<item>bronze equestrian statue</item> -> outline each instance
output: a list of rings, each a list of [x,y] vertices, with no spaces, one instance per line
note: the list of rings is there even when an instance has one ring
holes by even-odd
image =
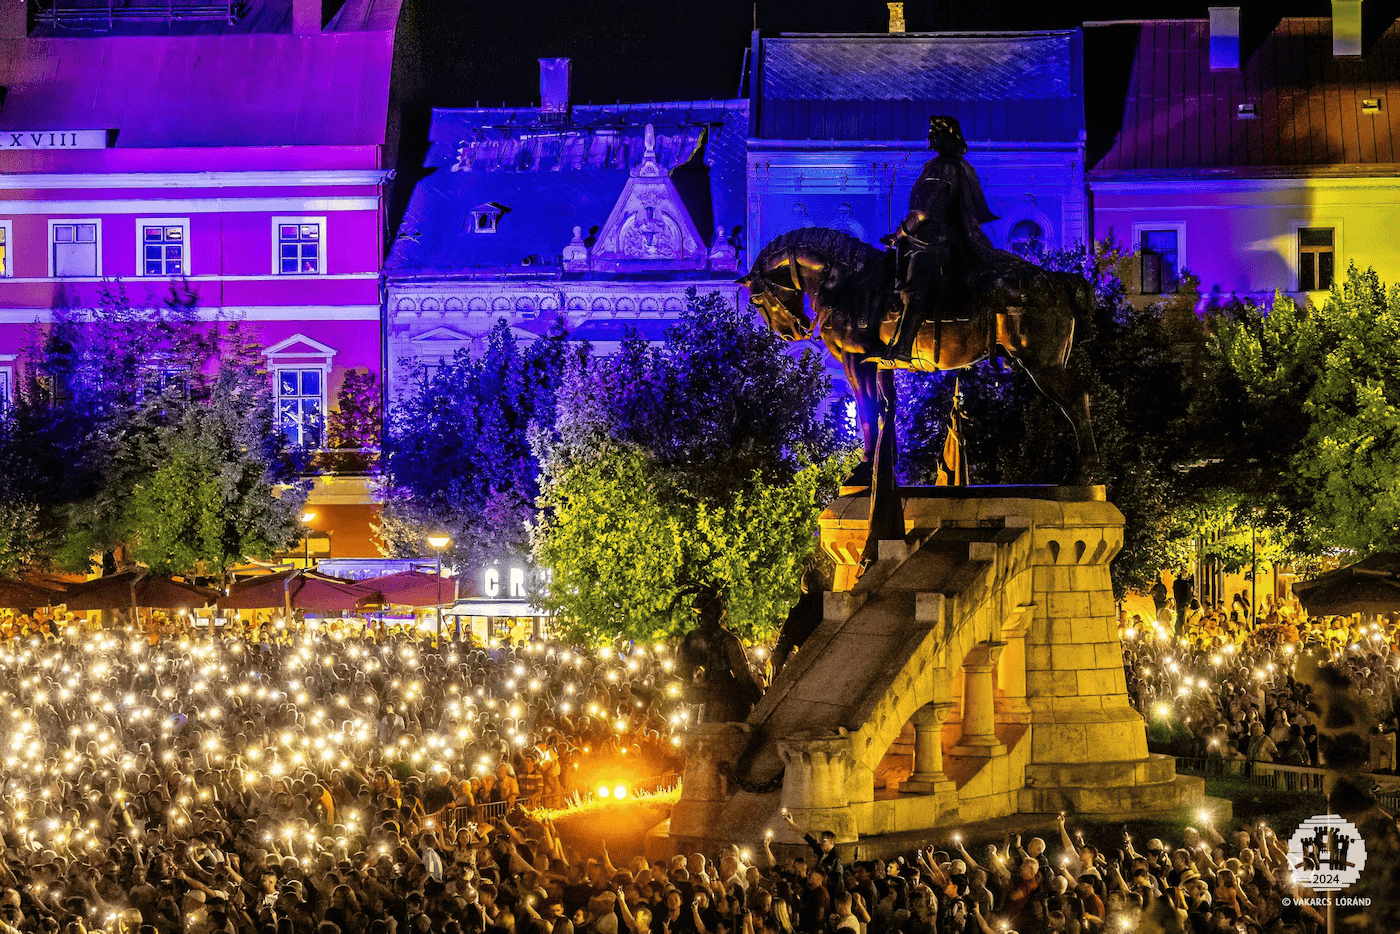
[[[1092,313],[1093,287],[1079,274],[1046,270],[1009,252],[993,248],[980,227],[990,217],[973,169],[961,155],[967,150],[954,118],[931,118],[930,143],[940,154],[928,163],[913,190],[909,214],[891,237],[905,268],[892,269],[886,252],[837,230],[806,227],[779,235],[760,250],[748,275],[740,279],[770,327],[782,338],[801,341],[816,335],[842,364],[856,401],[865,444],[864,458],[847,485],[872,485],[872,515],[867,560],[879,539],[904,537],[902,511],[894,486],[896,400],[891,366],[922,370],[960,370],[1000,353],[1013,360],[1064,413],[1073,427],[1080,457],[1071,484],[1084,484],[1096,454],[1087,392],[1067,365],[1077,318]]]

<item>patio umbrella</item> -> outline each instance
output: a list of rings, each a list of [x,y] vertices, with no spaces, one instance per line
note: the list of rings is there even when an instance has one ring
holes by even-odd
[[[382,593],[386,602],[392,604],[417,607],[436,606],[440,601],[449,604],[456,601],[458,582],[455,578],[444,576],[439,586],[439,578],[434,574],[411,570],[357,582],[362,586]]]
[[[1400,553],[1382,553],[1345,567],[1321,574],[1314,578],[1294,583],[1292,590],[1310,614],[1323,616],[1361,614],[1376,615],[1400,612]]]
[[[63,601],[63,589],[50,588],[11,578],[0,578],[0,608],[13,609],[29,609],[54,605]]]
[[[295,569],[256,577],[237,582],[230,586],[228,595],[219,599],[219,607],[226,609],[265,609],[280,608],[308,610],[318,612],[350,611],[367,604],[382,602],[383,596],[376,590],[353,582],[305,570]]]
[[[193,608],[212,604],[218,597],[218,592],[211,589],[152,575],[144,570],[125,572],[70,586],[62,600],[71,611],[82,611],[144,607],[164,609]]]

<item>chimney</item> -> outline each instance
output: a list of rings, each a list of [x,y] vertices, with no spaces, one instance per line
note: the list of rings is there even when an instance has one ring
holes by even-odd
[[[1209,7],[1209,45],[1210,67],[1212,71],[1231,69],[1238,69],[1240,65],[1240,7]]]
[[[21,39],[26,37],[28,32],[28,17],[27,0],[0,0],[0,39]]]
[[[322,9],[321,0],[292,0],[292,35],[297,36],[319,35],[322,27]]]
[[[571,62],[569,58],[554,58],[552,59],[539,59],[540,69],[541,119],[550,122],[568,122],[570,106]]]
[[[888,30],[890,34],[901,34],[906,31],[904,15],[904,2],[886,2],[889,13],[889,26]]]
[[[1357,56],[1362,55],[1362,0],[1332,0],[1332,43],[1334,57]]]

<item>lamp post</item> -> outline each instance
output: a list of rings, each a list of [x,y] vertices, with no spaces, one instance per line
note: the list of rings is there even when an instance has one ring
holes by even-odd
[[[311,567],[309,556],[309,545],[310,523],[314,521],[317,514],[313,511],[304,511],[300,518],[300,521],[304,528],[304,569],[309,570]]]
[[[436,621],[437,640],[440,644],[442,638],[443,622],[441,564],[442,552],[450,544],[451,540],[449,536],[442,531],[428,536],[427,541],[429,545],[436,553],[437,602]]]

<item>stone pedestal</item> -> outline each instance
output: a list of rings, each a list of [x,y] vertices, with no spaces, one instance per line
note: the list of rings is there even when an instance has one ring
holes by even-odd
[[[682,838],[707,838],[711,836],[721,813],[734,790],[719,769],[720,762],[734,762],[747,746],[750,734],[749,725],[742,723],[706,723],[686,732],[685,767],[682,784],[683,794],[673,809],[670,824],[670,835]]]
[[[1123,515],[1105,499],[1103,487],[908,487],[901,489],[908,547],[915,550],[944,541],[991,542],[969,546],[968,560],[988,563],[987,592],[977,584],[949,599],[949,638],[975,611],[995,616],[988,635],[964,657],[945,657],[948,667],[962,662],[963,709],[950,711],[944,721],[955,740],[943,753],[958,760],[946,769],[965,776],[967,758],[1003,763],[998,735],[1020,735],[1015,753],[1025,772],[1010,771],[1022,811],[1054,812],[1061,809],[1105,813],[1169,809],[1190,804],[1204,793],[1196,780],[1176,777],[1170,761],[1148,755],[1144,720],[1128,703],[1109,568],[1123,544]],[[821,517],[821,546],[837,563],[835,591],[853,586],[868,524],[869,494],[851,493],[834,502]]]

